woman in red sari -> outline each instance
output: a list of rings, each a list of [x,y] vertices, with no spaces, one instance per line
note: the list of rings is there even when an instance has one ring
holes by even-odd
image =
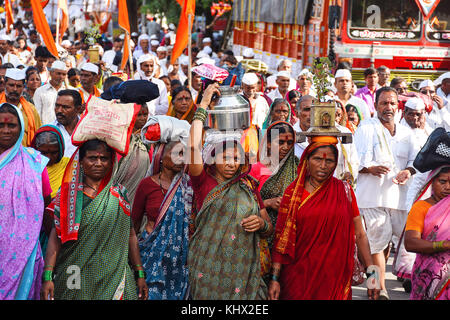
[[[311,142],[303,154],[298,169],[298,176],[289,186],[284,193],[278,214],[274,244],[272,250],[272,261],[271,280],[269,286],[269,299],[300,300],[344,300],[352,298],[351,285],[354,263],[355,237],[359,255],[364,266],[373,265],[370,253],[369,244],[361,222],[355,196],[351,188],[343,182],[333,177],[338,158],[337,141],[336,137],[313,137]],[[376,299],[380,290],[368,289],[369,299]]]

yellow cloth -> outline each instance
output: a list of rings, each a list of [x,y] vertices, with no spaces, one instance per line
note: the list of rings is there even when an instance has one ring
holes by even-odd
[[[71,158],[65,157],[63,157],[59,162],[51,166],[47,166],[47,170],[48,172],[50,184],[52,189],[52,193],[51,195],[52,199],[55,197],[60,187],[61,187],[63,175],[64,175],[65,169],[70,159]]]

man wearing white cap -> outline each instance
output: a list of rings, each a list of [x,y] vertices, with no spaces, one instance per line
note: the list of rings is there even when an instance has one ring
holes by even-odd
[[[137,62],[137,71],[134,77],[135,80],[147,80],[152,82],[157,85],[159,90],[160,95],[158,98],[146,103],[149,111],[149,115],[164,115],[167,113],[169,104],[168,100],[168,96],[167,89],[165,83],[161,80],[155,77],[156,69],[158,66],[158,59],[155,55],[147,54],[140,57]]]
[[[291,76],[292,67],[292,63],[291,60],[287,59],[281,59],[277,64],[277,72],[284,71],[286,71],[289,75],[289,84],[288,91],[290,91],[296,89],[296,82]],[[267,83],[271,83],[276,82],[277,77],[277,73],[268,77],[267,78]]]
[[[437,95],[444,99],[444,105],[448,108],[449,108],[450,94],[450,72],[446,72],[440,76],[441,82],[441,83],[440,87],[436,90]]]
[[[150,38],[147,34],[143,34],[141,35],[140,35],[137,42],[137,46],[135,52],[134,50],[133,56],[135,59],[139,59],[140,56],[146,54],[147,54],[150,52],[149,48],[150,42]]]
[[[22,96],[25,86],[25,74],[24,70],[13,68],[7,68],[5,75],[5,88],[4,92],[0,93],[0,103],[4,103],[6,102],[17,106],[21,111],[24,119],[25,127],[25,133],[22,142],[23,146],[29,146],[34,136],[37,129],[42,125],[39,114],[33,104],[29,102]]]
[[[251,73],[245,73],[243,77],[241,86],[243,95],[249,99],[252,110],[252,124],[256,125],[261,129],[267,115],[269,111],[269,106],[267,102],[260,94],[257,90],[258,78],[255,73],[249,72]]]
[[[158,40],[151,40],[150,45],[150,53],[156,56],[157,56],[157,50],[160,44]]]
[[[48,83],[38,88],[35,92],[33,99],[36,108],[40,116],[41,120],[43,124],[48,124],[55,121],[56,117],[54,111],[54,103],[55,103],[58,91],[66,89],[64,81],[67,75],[67,68],[65,63],[58,60],[53,63],[50,69],[50,79]]]
[[[344,106],[350,104],[358,108],[363,117],[361,120],[365,119],[369,119],[371,116],[369,108],[364,100],[353,95],[352,92],[353,83],[352,80],[352,75],[348,69],[338,69],[335,74],[335,81],[334,85],[336,89],[336,94],[340,101],[342,102]]]
[[[287,99],[286,98],[286,96],[289,90],[290,80],[291,80],[290,73],[291,72],[285,71],[279,71],[276,75],[276,83],[278,86],[276,89],[268,93],[267,96],[273,101],[277,98]]]
[[[9,43],[11,40],[9,36],[1,33],[0,38],[0,56],[1,62],[0,64],[11,63],[16,67],[17,66],[21,64],[19,57],[9,52],[9,48],[10,44]]]
[[[400,123],[400,124],[405,126],[410,129],[412,134],[414,138],[413,140],[416,149],[418,153],[425,143],[433,130],[426,122],[426,118],[425,103],[421,98],[413,97],[409,98],[405,104],[404,116]]]
[[[78,90],[82,98],[83,104],[87,101],[91,95],[98,97],[101,95],[102,91],[96,87],[98,81],[100,76],[100,71],[98,66],[92,63],[86,63],[81,67],[80,74],[80,80],[81,86]]]
[[[449,106],[445,107],[445,100],[440,96],[436,93],[435,84],[430,80],[423,80],[419,85],[419,92],[423,94],[428,95],[433,102],[433,107],[431,111],[426,115],[426,121],[429,126],[433,129],[438,127],[442,127],[449,131],[450,131],[450,117]]]
[[[164,46],[159,46],[156,51],[157,56],[160,61],[166,58],[167,56],[167,48]]]

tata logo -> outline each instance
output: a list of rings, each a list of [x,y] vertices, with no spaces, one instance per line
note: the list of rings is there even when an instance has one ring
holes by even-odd
[[[415,69],[434,69],[433,63],[430,61],[412,61],[412,68]]]

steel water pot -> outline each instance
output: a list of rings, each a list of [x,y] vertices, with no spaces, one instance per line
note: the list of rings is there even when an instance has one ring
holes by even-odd
[[[221,95],[212,102],[210,107],[208,110],[208,115],[205,124],[205,128],[209,128],[223,131],[234,130],[244,130],[250,127],[251,122],[250,115],[250,106],[246,99],[242,95],[238,94],[240,87],[220,86],[219,89]]]

